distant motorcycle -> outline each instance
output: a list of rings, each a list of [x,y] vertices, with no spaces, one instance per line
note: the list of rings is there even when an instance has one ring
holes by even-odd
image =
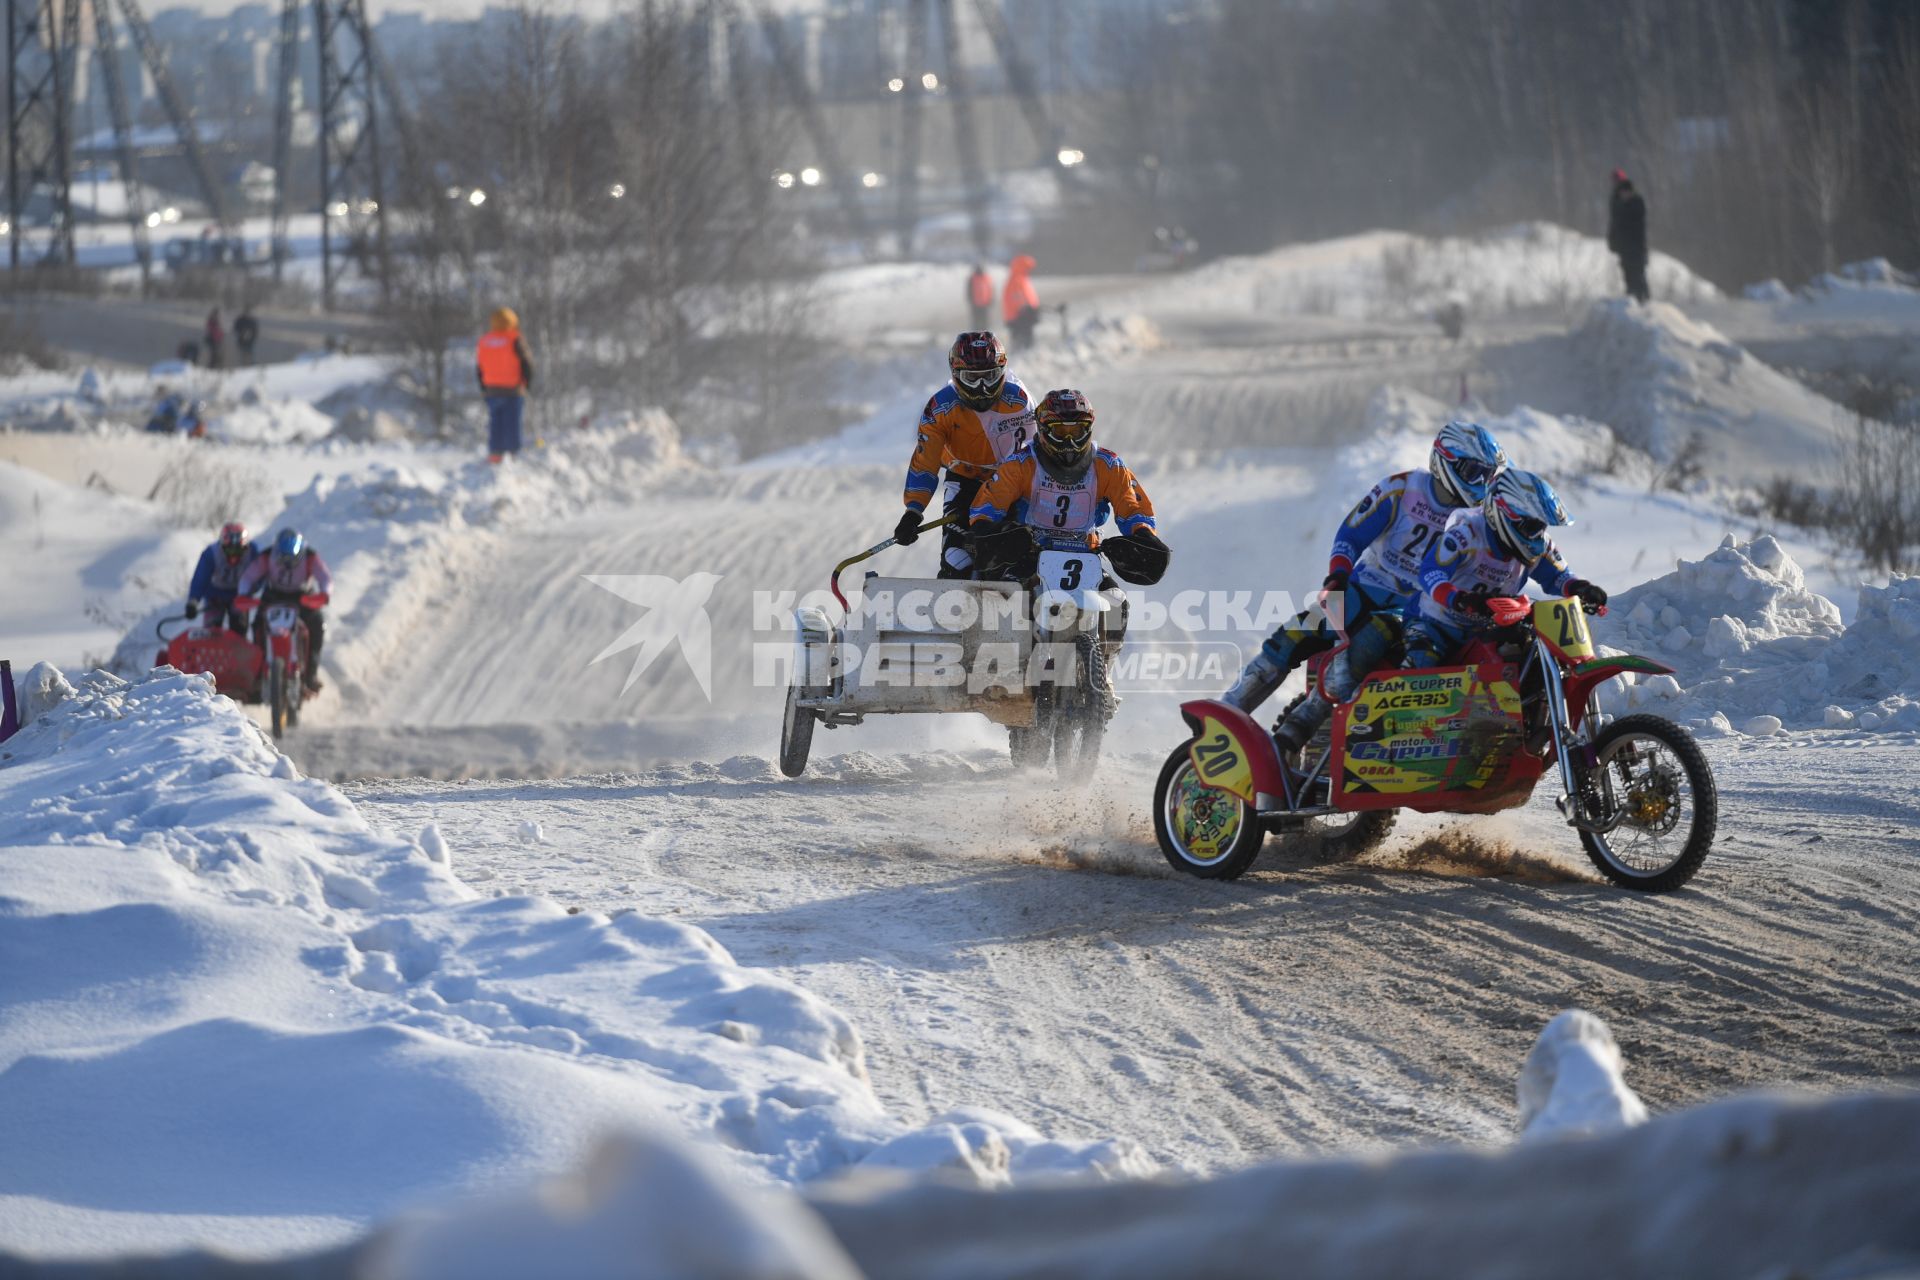
[[[1564,792],[1557,805],[1596,866],[1616,885],[1649,893],[1675,890],[1695,875],[1716,837],[1718,792],[1705,756],[1688,732],[1665,718],[1640,713],[1604,723],[1593,703],[1597,686],[1625,672],[1663,674],[1672,669],[1636,655],[1597,656],[1579,601],[1513,598],[1491,600],[1495,629],[1473,641],[1455,666],[1375,672],[1300,753],[1286,758],[1272,735],[1231,704],[1199,699],[1181,707],[1193,737],[1173,751],[1160,772],[1152,807],[1158,844],[1172,867],[1197,877],[1233,880],[1252,866],[1268,833],[1315,838],[1336,855],[1355,856],[1385,840],[1399,811],[1483,814],[1524,805],[1551,759],[1557,763]],[[1309,675],[1316,680],[1332,653],[1316,658]]]
[[[272,732],[276,738],[298,723],[301,706],[311,696],[302,679],[308,652],[308,633],[295,604],[274,602],[255,618],[255,639],[221,626],[195,626],[168,635],[165,628],[185,617],[169,617],[156,624],[156,634],[167,646],[156,656],[156,665],[168,665],[183,672],[212,674],[217,691],[239,702],[268,705]],[[330,597],[325,594],[301,595],[298,605],[316,609],[325,607]],[[234,600],[236,609],[250,612],[259,609],[259,600],[250,596]]]

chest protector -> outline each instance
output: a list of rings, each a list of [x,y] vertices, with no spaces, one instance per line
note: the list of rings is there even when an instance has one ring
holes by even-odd
[[[1383,588],[1404,596],[1418,594],[1422,560],[1458,509],[1441,504],[1433,495],[1431,477],[1416,471],[1407,475],[1394,522],[1367,548],[1355,575],[1363,584]]]
[[[231,594],[235,592],[240,578],[246,569],[249,557],[244,555],[235,561],[230,561],[216,549],[209,581],[212,590]]]
[[[1068,484],[1059,480],[1043,465],[1036,464],[1022,520],[1028,526],[1051,533],[1082,536],[1092,533],[1099,525],[1098,478],[1095,465],[1090,463],[1077,481]]]

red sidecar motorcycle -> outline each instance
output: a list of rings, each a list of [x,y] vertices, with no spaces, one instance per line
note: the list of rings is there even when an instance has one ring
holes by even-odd
[[[1181,710],[1194,736],[1173,751],[1158,777],[1153,814],[1159,846],[1172,867],[1201,878],[1234,879],[1251,867],[1268,833],[1313,837],[1337,853],[1356,854],[1381,842],[1392,827],[1397,810],[1481,814],[1523,805],[1552,759],[1558,766],[1564,794],[1555,802],[1594,863],[1618,886],[1657,893],[1677,888],[1695,875],[1716,836],[1718,795],[1707,761],[1688,731],[1666,719],[1637,713],[1601,725],[1592,702],[1596,687],[1623,672],[1666,673],[1671,669],[1632,654],[1598,657],[1578,601],[1513,598],[1491,601],[1496,627],[1470,644],[1458,665],[1372,673],[1301,753],[1285,758],[1274,737],[1237,708],[1211,699],[1189,702]]]
[[[268,603],[253,622],[254,639],[223,626],[192,626],[169,635],[165,628],[185,617],[170,617],[156,624],[156,634],[167,646],[157,654],[155,665],[169,665],[182,672],[212,674],[218,692],[242,703],[267,703],[274,737],[297,724],[301,706],[311,694],[302,680],[308,653],[308,632],[294,603]],[[299,606],[318,609],[329,603],[326,593],[300,596]],[[234,600],[235,607],[245,611],[259,610],[259,601],[251,596]]]

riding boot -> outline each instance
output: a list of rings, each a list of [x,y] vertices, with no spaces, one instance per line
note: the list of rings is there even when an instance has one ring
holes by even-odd
[[[1299,752],[1331,715],[1334,706],[1314,689],[1275,727],[1274,736],[1283,753]]]
[[[1250,714],[1277,690],[1285,678],[1286,673],[1270,661],[1262,652],[1256,655],[1247,665],[1234,685],[1221,696],[1220,700]]]

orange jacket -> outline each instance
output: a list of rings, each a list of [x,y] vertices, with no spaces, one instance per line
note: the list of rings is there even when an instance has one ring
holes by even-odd
[[[951,477],[986,479],[1003,458],[1012,456],[1027,446],[1033,435],[1032,395],[1018,379],[1008,375],[996,404],[984,412],[962,405],[953,386],[943,387],[928,400],[917,426],[916,445],[909,463],[904,495],[904,505],[924,510],[939,484],[939,472],[944,468]]]
[[[968,284],[969,300],[973,306],[984,309],[990,306],[993,300],[994,288],[991,277],[984,271],[977,271],[970,276]]]
[[[1015,257],[1010,264],[1010,272],[1002,293],[1003,320],[1010,323],[1021,315],[1027,308],[1038,309],[1039,301],[1030,276],[1036,265],[1034,258],[1029,255],[1022,254]]]
[[[531,386],[531,363],[518,331],[495,331],[480,337],[477,346],[477,369],[483,391],[516,392]]]
[[[1112,451],[1096,447],[1085,478],[1074,486],[1060,485],[1044,473],[1031,447],[1001,464],[991,479],[981,488],[970,511],[970,525],[1010,520],[1048,531],[1091,533],[1110,516],[1123,534],[1156,526],[1153,504],[1130,469]],[[1035,502],[1043,492],[1054,500],[1047,502]],[[1085,494],[1079,501],[1072,501],[1075,490]]]

